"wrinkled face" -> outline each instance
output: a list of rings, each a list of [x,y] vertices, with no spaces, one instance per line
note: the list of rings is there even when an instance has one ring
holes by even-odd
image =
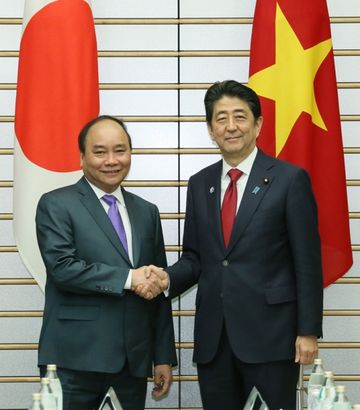
[[[215,103],[211,122],[208,126],[209,132],[213,140],[217,143],[226,162],[233,166],[237,165],[249,155],[253,150],[262,125],[262,116],[256,120],[247,102],[236,97],[224,96]]]
[[[81,164],[84,174],[90,182],[105,192],[110,193],[114,191],[128,174],[131,162],[131,152],[128,138],[126,133],[122,127],[117,123],[111,120],[105,119],[94,124],[89,130],[85,140],[85,153],[81,153]]]

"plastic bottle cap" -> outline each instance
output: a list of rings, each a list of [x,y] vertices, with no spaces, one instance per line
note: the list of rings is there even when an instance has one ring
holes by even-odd
[[[360,410],[360,404],[354,404],[353,406],[353,410]]]
[[[314,359],[314,364],[319,365],[323,364],[322,363],[322,359],[321,358],[318,358]]]
[[[325,378],[332,378],[333,376],[333,372],[331,371],[326,371],[324,372]]]
[[[32,397],[34,401],[37,400],[41,400],[41,394],[39,393],[34,393],[33,392]]]
[[[49,379],[50,378],[44,377],[42,378],[41,379],[41,384],[49,384],[50,383]]]
[[[346,386],[344,385],[337,385],[336,388],[336,392],[341,393],[345,393],[346,391]]]
[[[57,368],[56,364],[48,364],[47,366],[47,370],[49,370],[56,371],[57,369]]]

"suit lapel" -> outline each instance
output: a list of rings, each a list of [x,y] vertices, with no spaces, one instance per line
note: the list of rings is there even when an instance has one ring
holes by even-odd
[[[215,163],[213,167],[210,169],[206,179],[205,186],[205,197],[207,198],[207,202],[209,222],[209,226],[213,233],[214,237],[218,239],[220,243],[221,248],[225,249],[223,238],[221,222],[221,182],[222,164],[222,160],[218,161],[220,162]]]
[[[132,238],[133,265],[137,267],[140,260],[141,248],[141,239],[138,233],[144,231],[144,226],[141,226],[143,223],[141,216],[136,211],[136,207],[134,203],[134,199],[132,195],[131,195],[122,188],[122,191],[131,226]]]
[[[270,169],[275,165],[271,157],[269,157],[259,150],[254,162],[252,169],[249,176],[236,218],[234,227],[227,251],[230,252],[234,246],[240,239],[244,231],[251,220],[252,216],[264,197],[275,177],[270,173]]]
[[[94,220],[94,221],[104,233],[115,248],[128,263],[131,264],[127,254],[122,245],[111,222],[99,200],[90,186],[86,180],[84,176],[77,184],[78,191],[80,194],[80,201],[88,211]]]

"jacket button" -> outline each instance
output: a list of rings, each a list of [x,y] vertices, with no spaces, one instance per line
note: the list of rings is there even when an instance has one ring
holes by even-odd
[[[229,264],[228,260],[224,260],[222,263],[222,265],[226,267],[226,266],[230,265]]]

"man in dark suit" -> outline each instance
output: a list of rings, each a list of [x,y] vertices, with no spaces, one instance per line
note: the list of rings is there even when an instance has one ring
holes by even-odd
[[[271,409],[296,409],[296,387],[300,364],[311,364],[318,351],[317,338],[322,335],[322,275],[320,245],[317,223],[317,209],[308,175],[304,170],[266,155],[255,146],[263,122],[259,99],[253,90],[235,81],[225,81],[211,86],[205,96],[206,117],[209,133],[220,149],[223,159],[192,176],[189,181],[182,256],[176,264],[166,269],[170,278],[170,295],[174,298],[197,283],[194,341],[194,360],[197,364],[202,401],[205,409],[237,410],[242,408],[251,389],[255,385]]]
[[[84,175],[76,184],[59,189],[43,195],[39,202],[36,217],[38,243],[47,271],[44,316],[39,345],[39,365],[43,375],[45,364],[56,363],[62,385],[64,410],[90,410],[97,407],[109,387],[114,388],[124,409],[139,410],[144,408],[147,380],[154,370],[155,386],[152,396],[160,397],[167,392],[172,381],[171,366],[176,363],[173,328],[170,301],[162,294],[151,300],[145,300],[134,293],[132,289],[141,283],[154,293],[159,293],[158,284],[152,277],[147,278],[145,265],[154,264],[164,266],[166,261],[162,231],[158,210],[156,206],[121,188],[120,185],[128,173],[131,161],[131,139],[122,121],[109,116],[101,116],[86,124],[79,136],[81,163]],[[117,222],[123,225],[121,235],[114,228],[110,208],[116,213]]]

